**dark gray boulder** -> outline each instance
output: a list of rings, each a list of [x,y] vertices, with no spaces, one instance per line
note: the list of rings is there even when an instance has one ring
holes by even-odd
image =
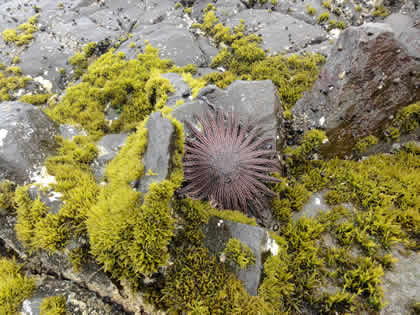
[[[250,121],[261,126],[263,134],[272,136],[274,145],[278,134],[282,139],[282,123],[281,119],[283,110],[278,96],[276,87],[270,80],[258,81],[238,81],[234,82],[224,90],[212,85],[204,87],[193,101],[186,103],[174,109],[173,116],[182,122],[188,121],[195,123],[194,114],[202,115],[208,111],[219,108],[225,111],[232,111],[239,114],[242,121]],[[279,138],[279,143],[283,140]]]
[[[261,35],[262,39],[261,46],[273,53],[294,52],[305,48],[311,45],[327,41],[327,32],[322,29],[319,25],[312,25],[285,14],[277,12],[269,12],[266,10],[259,10],[252,9],[242,11],[229,19],[227,25],[233,27],[239,24],[239,20],[244,20],[245,27],[249,31]]]
[[[174,149],[175,129],[171,121],[163,116],[160,112],[156,112],[151,114],[146,124],[146,127],[148,131],[148,145],[143,157],[143,161],[145,169],[145,175],[140,180],[137,186],[137,191],[146,193],[150,184],[154,182],[160,182],[169,176],[171,169],[171,155]]]
[[[213,255],[220,255],[224,250],[229,239],[234,238],[239,239],[241,243],[247,245],[252,251],[255,257],[256,263],[247,267],[246,269],[235,269],[235,272],[239,279],[242,280],[249,294],[253,295],[257,295],[257,289],[262,279],[263,269],[263,253],[269,251],[276,256],[278,247],[274,240],[272,240],[266,230],[262,228],[226,220],[223,220],[216,217],[211,217],[207,225],[203,227],[205,238],[204,242],[206,246]]]
[[[380,135],[390,122],[390,117],[396,113],[401,107],[409,105],[420,98],[420,63],[418,58],[413,58],[404,45],[396,36],[391,27],[385,24],[367,24],[360,27],[350,27],[343,32],[334,46],[330,55],[311,91],[304,94],[292,110],[294,117],[292,126],[294,131],[301,132],[314,128],[326,130],[329,141],[323,151],[328,155],[341,155],[348,154],[357,140],[368,135]]]
[[[45,114],[38,108],[32,105],[16,101],[14,102],[4,102],[0,103],[0,180],[8,179],[20,184],[30,181],[30,178],[35,169],[42,165],[46,157],[54,152],[56,145],[55,137],[58,133],[58,126]]]
[[[126,139],[128,136],[127,132],[120,134],[110,134],[103,137],[97,142],[97,146],[99,153],[97,158],[92,162],[91,167],[94,173],[96,180],[99,181],[103,178],[106,165],[116,156],[120,149],[125,143]]]

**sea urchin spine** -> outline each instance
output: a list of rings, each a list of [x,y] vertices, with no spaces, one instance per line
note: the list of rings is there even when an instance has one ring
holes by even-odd
[[[276,194],[264,185],[263,182],[279,182],[280,180],[267,174],[277,171],[279,167],[273,156],[277,155],[277,151],[263,148],[267,143],[272,141],[272,137],[260,137],[260,128],[256,126],[251,127],[249,122],[241,126],[239,116],[231,112],[225,113],[217,109],[215,115],[208,112],[204,117],[196,116],[202,127],[200,131],[190,123],[186,122],[187,127],[191,130],[191,136],[186,138],[184,161],[184,178],[186,183],[180,192],[194,198],[213,201],[221,209],[235,209],[248,212],[250,206],[257,210],[267,205],[267,196],[276,196]]]

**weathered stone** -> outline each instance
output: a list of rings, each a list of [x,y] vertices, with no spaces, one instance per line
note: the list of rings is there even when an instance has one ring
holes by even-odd
[[[389,117],[397,112],[401,107],[409,105],[420,98],[420,60],[411,57],[405,47],[396,37],[390,26],[383,24],[368,24],[358,28],[352,27],[345,30],[336,43],[326,64],[321,70],[319,77],[310,92],[305,93],[292,110],[294,116],[293,127],[294,131],[301,132],[314,128],[326,130],[329,142],[324,151],[327,155],[341,155],[349,153],[357,140],[368,135],[380,135],[390,122]]]
[[[86,135],[86,133],[78,128],[74,126],[67,124],[61,124],[59,127],[60,134],[64,139],[68,140],[72,140],[75,136],[82,135]]]
[[[184,102],[188,100],[189,96],[191,96],[191,89],[187,82],[185,82],[181,75],[180,75],[176,73],[166,73],[161,75],[161,77],[168,79],[175,90],[175,92],[168,95],[168,99],[166,103],[167,106],[171,106],[175,105],[178,100],[183,100]]]
[[[292,52],[300,50],[314,44],[318,44],[327,40],[327,33],[318,25],[312,25],[285,14],[277,12],[269,12],[266,10],[257,10],[251,9],[242,11],[238,14],[230,18],[227,25],[233,27],[239,24],[239,20],[244,20],[245,27],[249,32],[261,35],[262,39],[261,46],[273,53]]]
[[[266,230],[262,228],[220,219],[215,217],[211,217],[208,224],[204,226],[203,230],[205,234],[205,244],[213,255],[220,255],[224,250],[229,239],[234,238],[239,239],[241,243],[247,245],[252,251],[255,257],[256,263],[245,269],[236,269],[235,272],[239,279],[242,280],[249,294],[256,295],[258,287],[260,283],[262,275],[263,263],[262,259],[264,252],[271,251],[273,255],[277,254],[278,247],[274,240],[270,238]]]
[[[381,315],[394,314],[412,314],[414,304],[420,302],[420,256],[417,252],[409,251],[397,246],[393,248],[392,255],[399,260],[393,264],[393,268],[385,272],[383,285],[384,291],[384,298],[388,303],[380,312]]]
[[[4,102],[0,103],[0,180],[8,179],[20,184],[30,181],[31,174],[38,166],[42,165],[46,157],[54,152],[56,144],[55,138],[58,133],[58,128],[54,122],[38,108],[32,105],[16,101],[17,102]]]
[[[250,121],[260,126],[264,134],[273,136],[273,143],[275,143],[278,129],[280,120],[282,116],[282,109],[276,88],[272,82],[268,80],[262,81],[236,81],[224,90],[220,89],[215,86],[207,86],[201,90],[194,101],[186,103],[174,109],[173,116],[182,122],[187,121],[196,122],[193,116],[195,114],[203,114],[208,111],[218,108],[222,109],[227,112],[232,111],[239,114],[242,121]],[[280,129],[279,133],[281,137],[282,131]]]
[[[178,66],[184,66],[190,64],[195,64],[199,66],[206,64],[206,59],[193,35],[186,28],[180,28],[173,24],[169,23],[160,23],[153,25],[147,25],[136,32],[132,38],[121,46],[121,50],[126,53],[128,58],[135,58],[138,53],[135,49],[129,48],[131,42],[137,43],[143,47],[145,46],[144,42],[146,41],[154,47],[159,49],[159,54],[161,58],[170,59]]]
[[[92,162],[91,166],[93,170],[96,180],[98,181],[102,179],[104,175],[104,171],[106,166],[116,155],[124,144],[128,135],[126,132],[122,134],[110,134],[103,137],[98,141],[97,146],[99,153],[97,158]]]
[[[226,22],[229,18],[246,9],[245,1],[237,0],[220,0],[216,3],[212,0],[202,0],[198,1],[195,1],[192,7],[192,16],[196,19],[201,20],[203,15],[203,10],[206,9],[209,4],[215,5],[216,8],[215,13],[221,22]]]
[[[163,117],[160,112],[156,112],[151,114],[146,124],[146,127],[148,131],[148,145],[145,153],[143,159],[145,170],[145,175],[140,179],[137,190],[144,193],[148,191],[148,186],[154,182],[160,182],[169,176],[171,169],[171,154],[174,148],[175,133],[175,129],[172,123],[169,119]]]

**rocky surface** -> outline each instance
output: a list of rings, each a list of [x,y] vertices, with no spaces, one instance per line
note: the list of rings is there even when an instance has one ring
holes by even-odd
[[[352,27],[345,30],[336,43],[312,90],[301,98],[293,109],[294,118],[293,129],[300,132],[315,128],[326,130],[330,145],[325,150],[333,154],[344,154],[349,152],[357,140],[368,135],[380,135],[390,122],[390,118],[402,107],[411,104],[420,98],[420,64],[417,58],[413,58],[402,42],[398,38],[390,26],[383,24],[367,24],[358,28]]]
[[[32,105],[20,102],[2,102],[0,105],[0,180],[7,179],[11,180],[19,184],[28,183],[35,175],[37,169],[41,167],[46,157],[53,154],[55,149],[55,137],[58,133],[58,126],[46,115],[38,108]]]

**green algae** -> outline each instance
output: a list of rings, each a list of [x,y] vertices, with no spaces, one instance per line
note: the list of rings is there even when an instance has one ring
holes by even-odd
[[[32,296],[33,292],[35,289],[35,282],[34,280],[23,275],[22,270],[22,265],[18,264],[15,260],[11,260],[4,258],[0,258],[0,313],[6,315],[14,315],[18,313],[24,300]]]
[[[238,265],[241,269],[245,269],[250,266],[255,264],[255,256],[251,249],[247,245],[242,243],[237,238],[231,238],[227,243],[223,253],[228,261]]]
[[[66,298],[63,296],[51,296],[53,297],[48,297],[43,299],[41,304],[40,307],[40,315],[64,315],[68,314],[66,307]]]
[[[25,45],[29,44],[34,37],[34,33],[39,30],[38,29],[37,25],[38,14],[29,18],[25,23],[21,24],[15,29],[6,29],[2,32],[2,36],[3,40],[7,43],[13,43],[19,46]]]

